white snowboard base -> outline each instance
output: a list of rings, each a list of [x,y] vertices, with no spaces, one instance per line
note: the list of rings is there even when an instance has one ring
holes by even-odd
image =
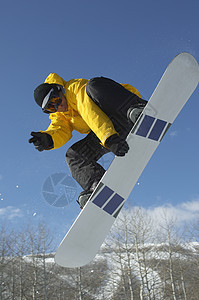
[[[133,128],[127,139],[130,149],[125,157],[115,157],[112,163],[86,205],[79,215],[59,246],[55,255],[55,260],[58,265],[65,267],[80,267],[88,263],[94,258],[107,235],[118,214],[150,159],[166,132],[198,85],[199,77],[199,67],[197,62],[192,55],[185,53],[181,53],[174,58],[167,68],[143,112]]]

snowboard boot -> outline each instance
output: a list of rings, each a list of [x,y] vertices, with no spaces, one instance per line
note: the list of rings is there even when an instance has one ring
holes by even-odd
[[[86,204],[88,200],[92,193],[92,191],[84,191],[80,193],[78,197],[77,203],[79,204],[81,209],[83,209],[83,208]]]
[[[127,112],[127,117],[134,125],[135,123],[142,112],[147,103],[147,101],[141,99],[140,103],[139,103],[134,106],[129,108]]]
[[[80,193],[78,197],[77,203],[79,204],[81,209],[83,209],[83,208],[86,204],[90,197],[93,192],[98,184],[98,182],[94,182],[96,183],[93,183],[90,189],[85,191],[85,190]]]

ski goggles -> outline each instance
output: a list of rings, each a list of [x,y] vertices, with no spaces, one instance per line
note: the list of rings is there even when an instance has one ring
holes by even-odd
[[[42,111],[45,113],[53,113],[57,112],[58,108],[62,101],[62,99],[60,97],[58,92],[54,92],[56,91],[52,88],[46,96],[43,101],[42,106]]]

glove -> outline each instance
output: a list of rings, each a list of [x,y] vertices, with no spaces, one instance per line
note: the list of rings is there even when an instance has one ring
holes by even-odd
[[[53,140],[51,136],[50,135],[46,133],[36,132],[31,132],[32,137],[33,136],[30,140],[29,138],[29,143],[33,143],[36,149],[41,152],[41,151],[45,150],[49,150],[53,148],[54,146]]]
[[[115,134],[111,136],[106,140],[105,145],[108,148],[117,156],[125,156],[129,149],[128,143],[124,140],[117,135],[119,134]]]

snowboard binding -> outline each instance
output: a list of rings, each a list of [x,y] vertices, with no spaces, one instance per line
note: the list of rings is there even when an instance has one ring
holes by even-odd
[[[144,109],[146,105],[147,101],[143,100],[141,100],[143,101],[139,103],[135,106],[129,108],[127,112],[127,117],[134,125],[135,123]]]

